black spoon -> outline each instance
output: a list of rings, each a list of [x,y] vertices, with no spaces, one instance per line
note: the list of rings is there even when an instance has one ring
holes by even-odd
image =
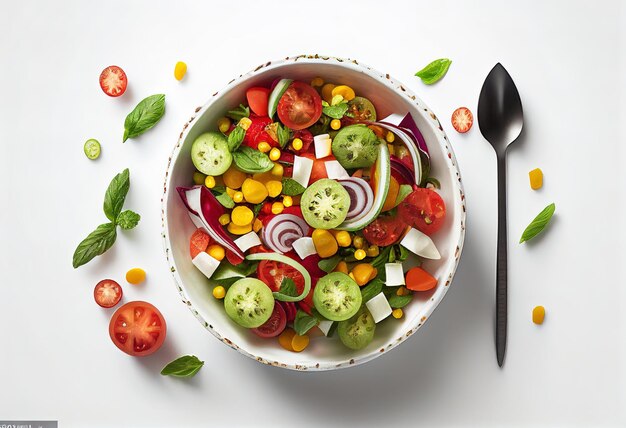
[[[493,68],[488,75],[481,90],[478,105],[478,122],[481,133],[494,149],[497,157],[498,193],[498,223],[497,246],[496,283],[496,318],[495,335],[498,366],[502,367],[506,350],[507,328],[507,198],[506,175],[506,156],[507,148],[520,136],[523,125],[523,112],[521,100],[517,89],[512,79],[504,67],[499,62]]]

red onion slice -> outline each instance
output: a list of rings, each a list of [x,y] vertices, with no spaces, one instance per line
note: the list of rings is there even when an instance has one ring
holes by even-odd
[[[336,180],[347,190],[350,197],[350,205],[346,220],[354,221],[359,219],[368,213],[371,209],[373,205],[374,195],[372,190],[368,183],[364,179],[356,177],[351,177],[349,178]]]
[[[395,156],[390,156],[390,162],[391,172],[392,174],[400,184],[408,184],[412,185],[415,184],[415,175],[405,163]]]
[[[263,228],[262,237],[266,245],[271,249],[279,253],[285,253],[292,250],[293,242],[298,239],[307,235],[309,231],[309,226],[302,218],[292,214],[279,214],[272,218]]]

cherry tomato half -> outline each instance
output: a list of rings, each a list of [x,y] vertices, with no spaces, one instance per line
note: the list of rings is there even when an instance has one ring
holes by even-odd
[[[294,81],[288,88],[280,99],[277,110],[279,118],[284,125],[294,130],[299,130],[307,128],[317,122],[322,113],[322,109],[321,98],[315,89],[311,86],[302,82]]]
[[[97,283],[94,289],[94,299],[98,305],[104,308],[111,308],[117,305],[120,301],[122,297],[123,293],[121,286],[115,281],[110,279],[104,279]]]
[[[405,223],[426,234],[431,235],[437,232],[442,227],[446,212],[445,204],[440,195],[436,192],[430,189],[424,188],[416,188],[413,192],[406,197],[398,206],[398,215]]]
[[[258,327],[252,329],[252,332],[263,338],[269,338],[278,336],[285,329],[287,321],[287,315],[280,302],[275,302],[273,311],[269,319],[265,323]]]
[[[270,89],[262,87],[250,87],[246,92],[246,97],[250,108],[254,114],[261,116],[267,116],[268,112],[268,101],[270,93]]]
[[[406,224],[397,216],[381,216],[376,219],[366,227],[363,230],[363,235],[370,244],[380,246],[386,246],[394,244],[399,239],[406,229]]]
[[[298,294],[302,292],[304,288],[304,278],[300,272],[290,265],[275,261],[269,260],[262,260],[257,267],[257,277],[269,286],[272,291],[279,291],[284,277],[291,278],[295,283]]]
[[[107,96],[116,97],[121,96],[126,90],[128,82],[125,72],[119,67],[114,65],[106,68],[100,73],[99,81],[101,88]]]
[[[121,350],[131,356],[146,356],[151,354],[158,350],[164,342],[166,335],[166,324],[162,315],[158,309],[149,303],[142,301],[133,301],[125,304],[116,310],[111,319],[109,327],[109,334],[114,344]]]

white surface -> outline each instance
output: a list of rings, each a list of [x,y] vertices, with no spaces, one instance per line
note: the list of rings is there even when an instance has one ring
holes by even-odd
[[[626,114],[626,9],[623,2],[549,1],[505,6],[503,2],[358,2],[358,7],[323,0],[313,4],[241,2],[235,7],[186,2],[163,2],[52,3],[3,1],[0,29],[2,100],[0,104],[0,186],[3,204],[0,213],[0,267],[4,273],[0,286],[0,419],[57,419],[64,426],[286,425],[296,421],[304,426],[356,425],[493,426],[616,426],[626,424],[626,293],[624,289],[624,185],[623,166]],[[450,293],[419,333],[396,350],[361,367],[330,373],[303,374],[262,366],[217,342],[180,302],[161,251],[160,197],[167,158],[184,122],[198,106],[233,77],[268,60],[303,52],[352,57],[389,73],[415,91],[438,114],[459,158],[468,202],[468,226],[463,257]],[[495,158],[476,127],[465,135],[456,134],[448,123],[451,112],[462,104],[474,111],[483,78],[497,61],[501,61],[516,81],[525,107],[525,134],[509,155],[509,340],[505,369],[497,368],[493,340],[496,198]],[[98,308],[92,299],[93,285],[105,276],[121,282],[127,301],[140,298],[156,304],[168,320],[168,338],[161,352],[138,360],[122,354],[109,341],[107,327],[111,312]],[[105,219],[100,207],[109,178],[129,166],[132,184],[126,207],[141,212],[142,220],[137,230],[120,233],[115,247],[103,257],[76,271],[71,268],[71,253],[84,235]],[[159,92],[167,93],[167,112],[159,126],[138,139],[121,144],[123,118],[143,96]],[[102,68],[113,63],[122,66],[130,77],[129,91],[119,99],[109,99],[100,90],[96,79]],[[208,363],[191,381],[161,377],[158,372],[167,361],[189,352]],[[552,200],[558,207],[548,233],[525,246],[516,239],[533,216]],[[431,87],[423,86],[412,74],[432,59],[445,56],[454,60],[446,79]],[[147,270],[148,281],[135,287],[123,281],[125,270],[138,265]],[[100,139],[103,155],[96,163],[83,156],[82,145],[87,138]],[[530,191],[527,172],[540,166],[546,176],[543,190]],[[538,304],[546,306],[546,321],[540,328],[531,323],[531,309]],[[176,60],[188,62],[188,76],[180,84],[171,76]],[[307,22],[319,22],[318,14],[328,20],[323,32]],[[33,250],[43,254],[37,267],[30,262]]]

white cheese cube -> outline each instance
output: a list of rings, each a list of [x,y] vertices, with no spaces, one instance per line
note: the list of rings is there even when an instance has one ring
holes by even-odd
[[[294,156],[293,173],[292,178],[304,187],[308,187],[308,185],[314,161],[311,159],[299,156]]]
[[[312,237],[301,237],[293,242],[292,246],[295,251],[301,259],[303,259],[309,256],[317,253],[313,241]]]
[[[210,278],[218,267],[221,262],[212,257],[206,252],[200,252],[192,261],[193,265],[197,267],[207,278]]]
[[[334,322],[329,320],[323,320],[319,322],[318,327],[326,337],[328,334]]]
[[[331,155],[332,140],[330,138],[321,140],[323,139],[314,140],[315,151],[315,155],[317,159],[321,159]]]
[[[431,259],[440,259],[441,256],[431,238],[416,229],[412,228],[407,233],[400,243],[402,245],[408,250],[421,257]]]
[[[389,304],[384,294],[382,292],[366,302],[366,306],[374,319],[375,323],[377,323],[388,317],[392,313],[392,309]]]
[[[261,242],[259,238],[257,233],[253,232],[248,232],[250,233],[245,234],[234,240],[234,243],[244,252],[251,248],[255,246],[261,245]]]
[[[328,178],[333,179],[342,179],[351,177],[339,162],[335,160],[330,161],[326,161],[325,164],[326,169]]]
[[[385,263],[385,269],[386,279],[385,284],[388,286],[394,286],[405,285],[405,280],[402,263]]]

